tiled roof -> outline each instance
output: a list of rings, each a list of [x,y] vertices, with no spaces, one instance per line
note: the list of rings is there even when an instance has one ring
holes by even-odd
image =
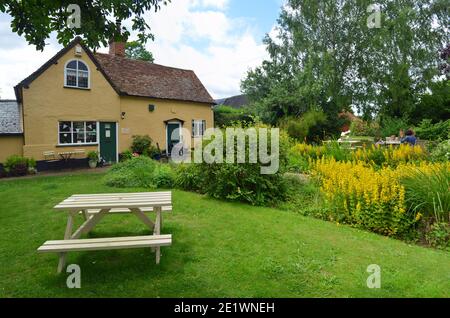
[[[21,115],[19,104],[15,100],[0,100],[0,134],[22,134]]]
[[[187,101],[214,104],[215,102],[193,71],[174,68],[138,60],[134,60],[107,54],[96,53],[94,56],[106,74],[123,95]]]
[[[71,43],[64,48],[32,74],[25,79],[15,87],[16,96],[18,101],[22,100],[21,88],[26,87],[52,65],[57,63],[58,59],[62,56],[77,44],[81,45],[87,54],[92,60],[98,69],[118,94],[123,95],[154,98],[198,102],[202,103],[215,104],[213,99],[193,71],[173,68],[147,62],[119,57],[106,54],[94,53],[84,45],[81,37],[76,37]]]

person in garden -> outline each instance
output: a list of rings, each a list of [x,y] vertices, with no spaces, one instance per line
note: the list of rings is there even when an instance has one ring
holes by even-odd
[[[402,129],[400,129],[399,133],[399,137],[401,141],[405,136],[404,130]]]
[[[406,143],[412,146],[415,146],[417,142],[417,138],[415,136],[414,130],[410,129],[406,131],[406,136],[400,140],[402,144],[406,144]]]

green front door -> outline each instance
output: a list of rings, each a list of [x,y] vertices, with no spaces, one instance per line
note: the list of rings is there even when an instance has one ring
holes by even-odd
[[[179,123],[168,123],[167,126],[167,150],[169,155],[170,155],[173,148],[173,147],[181,141],[180,134],[181,133],[180,128],[181,128]]]
[[[111,164],[116,162],[117,156],[116,123],[112,122],[100,122],[100,154],[101,158],[105,160],[107,164]]]

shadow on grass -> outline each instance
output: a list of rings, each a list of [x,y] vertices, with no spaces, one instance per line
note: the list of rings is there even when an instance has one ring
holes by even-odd
[[[51,290],[65,291],[76,297],[107,296],[121,296],[122,292],[114,290],[114,286],[118,286],[118,290],[122,290],[126,286],[142,286],[142,282],[148,282],[148,288],[157,281],[169,281],[175,277],[183,275],[184,269],[187,264],[199,261],[197,260],[190,249],[192,245],[188,242],[176,241],[177,234],[174,234],[175,242],[169,247],[161,247],[161,263],[157,266],[154,252],[149,248],[122,250],[117,250],[68,253],[66,265],[75,264],[80,266],[81,272],[82,289],[69,291],[65,283],[71,273],[66,273],[66,268],[59,276],[56,272],[58,257],[54,255],[53,270],[47,275],[43,275],[40,280],[40,285]],[[151,235],[148,229],[136,232],[123,231],[119,232],[98,231],[92,232],[88,237],[93,238]],[[177,229],[166,226],[165,233],[177,233]]]

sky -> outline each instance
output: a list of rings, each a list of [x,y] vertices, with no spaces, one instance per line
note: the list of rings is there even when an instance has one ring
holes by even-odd
[[[283,0],[174,0],[156,13],[152,12],[147,14],[147,20],[155,37],[155,41],[147,43],[146,47],[153,53],[156,63],[169,66],[193,70],[214,98],[222,98],[240,94],[240,83],[249,69],[258,66],[268,56],[262,41],[266,33],[273,33]],[[54,35],[47,41],[47,45],[43,52],[37,51],[34,46],[28,45],[24,38],[12,32],[10,26],[11,18],[5,14],[0,14],[0,99],[14,99],[14,86],[33,72],[63,47],[57,43]],[[107,48],[102,48],[100,52],[107,52]]]

